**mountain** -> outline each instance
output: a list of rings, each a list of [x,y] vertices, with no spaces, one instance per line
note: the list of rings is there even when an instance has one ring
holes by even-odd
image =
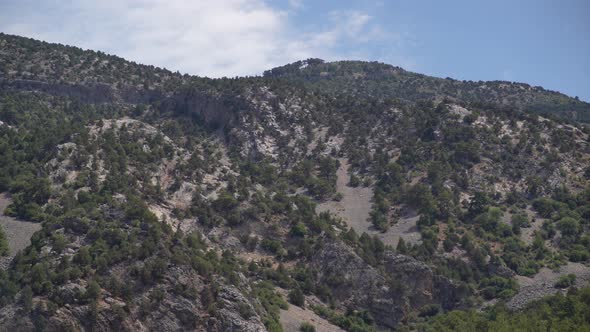
[[[359,95],[382,99],[393,98],[413,102],[428,101],[458,101],[518,109],[544,115],[551,115],[583,122],[590,122],[590,104],[554,91],[545,90],[541,87],[534,87],[527,84],[504,81],[461,81],[448,78],[443,79],[409,72],[401,68],[375,62],[347,61],[331,62],[327,63],[320,59],[308,59],[269,70],[264,73],[264,77],[280,77],[296,82],[302,82],[309,87],[326,93]]]
[[[291,331],[300,329],[321,331],[436,330],[472,329],[474,322],[487,329],[506,328],[506,324],[533,329],[549,322],[563,326],[587,326],[588,288],[590,277],[590,188],[589,103],[517,82],[466,82],[425,76],[384,64],[361,62],[332,62],[310,59],[270,70],[258,77],[210,79],[170,72],[101,53],[0,33],[0,193],[0,203],[7,206],[1,219],[0,252],[4,255],[0,279],[0,326],[4,329],[26,330]],[[566,313],[560,312],[560,300],[576,304]],[[569,288],[568,295],[541,299]]]

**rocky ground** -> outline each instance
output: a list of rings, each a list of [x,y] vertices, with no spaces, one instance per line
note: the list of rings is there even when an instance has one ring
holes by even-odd
[[[337,192],[341,193],[343,197],[340,201],[330,201],[319,204],[317,208],[317,212],[329,211],[341,218],[358,233],[369,232],[371,224],[368,221],[369,215],[371,208],[372,188],[359,186],[357,188],[348,186],[349,178],[348,170],[349,164],[347,159],[339,158],[340,166],[337,172],[337,182],[336,186]]]
[[[300,327],[303,322],[307,322],[314,326],[317,332],[340,332],[344,330],[332,324],[319,316],[309,309],[304,309],[294,305],[290,305],[288,310],[281,310],[280,317],[280,321],[284,331],[287,332],[295,332],[299,331]]]
[[[530,227],[522,228],[521,239],[528,245],[532,245],[536,231],[540,231],[542,228],[543,222],[546,220],[540,216],[533,210],[532,206],[527,206],[525,212],[530,222]]]
[[[410,244],[417,244],[421,243],[421,235],[419,231],[417,226],[417,222],[420,217],[415,211],[409,211],[396,221],[397,222],[388,229],[387,232],[378,234],[379,239],[384,243],[395,247],[399,241],[400,237],[404,239],[405,243]]]
[[[327,320],[317,315],[310,307],[312,305],[318,305],[323,306],[327,305],[314,296],[306,296],[304,308],[291,304],[290,303],[287,310],[280,309],[280,322],[285,332],[295,332],[299,331],[302,323],[306,322],[314,326],[317,332],[344,332],[341,328],[331,323]],[[277,288],[277,292],[284,298],[288,298],[288,290],[281,288]]]
[[[339,158],[340,166],[337,172],[337,192],[342,194],[342,199],[339,201],[329,201],[318,204],[317,208],[317,212],[329,211],[340,218],[358,234],[366,233],[372,236],[377,235],[382,242],[387,245],[396,246],[401,236],[407,243],[420,243],[420,234],[416,226],[419,216],[413,210],[406,213],[393,225],[385,233],[381,232],[373,227],[369,219],[372,203],[373,189],[370,187],[352,187],[348,186],[349,178],[349,163],[347,159]]]
[[[30,239],[35,232],[41,229],[41,225],[37,223],[22,221],[4,215],[4,209],[12,202],[7,194],[0,194],[0,224],[6,235],[9,244],[10,252],[9,256],[4,257],[0,257],[0,268],[5,269],[17,252],[26,248],[30,243]]]
[[[590,282],[590,267],[580,263],[574,263],[570,262],[566,265],[561,267],[559,271],[553,271],[547,268],[542,268],[539,273],[532,278],[521,276],[516,277],[520,287],[518,294],[513,297],[507,304],[508,309],[517,310],[524,308],[529,302],[540,299],[540,298],[560,292],[565,293],[565,289],[554,288],[555,284],[561,276],[569,274],[576,274],[576,287],[582,287],[586,285]]]

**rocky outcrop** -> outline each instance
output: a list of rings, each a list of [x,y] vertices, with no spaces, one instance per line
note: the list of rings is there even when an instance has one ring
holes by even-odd
[[[161,108],[166,111],[171,111],[177,114],[188,115],[203,123],[213,129],[223,128],[232,123],[236,113],[242,103],[238,98],[232,98],[225,100],[221,97],[213,96],[194,89],[187,89],[177,93],[170,97],[162,100],[161,104]]]
[[[227,331],[234,331],[255,332],[266,331],[263,323],[260,317],[256,312],[253,306],[244,296],[239,290],[231,286],[223,286],[220,290],[217,296],[217,304],[219,308],[216,319],[211,319],[209,326],[210,330]]]
[[[360,307],[368,310],[378,324],[389,328],[393,328],[407,317],[409,313],[429,304],[437,304],[446,309],[451,309],[457,306],[460,299],[469,294],[468,290],[457,285],[447,278],[435,274],[429,266],[411,257],[390,252],[385,253],[384,265],[382,270],[369,265],[349,247],[339,242],[331,242],[324,245],[313,257],[311,264],[317,271],[320,282],[328,285],[332,290],[332,294],[343,309],[349,306]]]
[[[144,104],[153,102],[161,99],[165,97],[164,93],[158,90],[140,89],[128,86],[120,89],[115,89],[110,85],[102,83],[82,84],[73,84],[62,82],[49,82],[34,80],[18,80],[0,80],[0,90],[32,91],[45,93],[53,96],[66,97],[85,103],[97,104],[98,103],[109,103],[120,102],[134,104]]]
[[[0,90],[33,91],[60,97],[67,97],[85,103],[93,104],[108,103],[148,104],[158,102],[162,110],[189,115],[214,129],[225,127],[230,124],[235,114],[234,109],[239,109],[241,104],[245,108],[245,103],[238,98],[233,98],[224,101],[221,97],[216,97],[194,89],[184,89],[173,95],[168,95],[161,90],[141,89],[131,86],[116,88],[106,83],[73,84],[62,82],[49,82],[34,80],[24,80],[20,79],[12,80],[0,79]]]
[[[160,331],[164,332],[183,331],[240,331],[253,332],[266,331],[259,313],[251,301],[238,288],[224,283],[223,279],[219,279],[216,289],[214,309],[209,308],[200,295],[211,285],[206,284],[195,272],[183,267],[171,267],[166,276],[158,286],[135,289],[131,305],[103,290],[100,299],[94,303],[80,299],[86,288],[71,282],[54,291],[54,297],[62,300],[62,305],[57,308],[44,298],[35,297],[33,301],[33,310],[28,314],[18,302],[0,308],[0,330],[31,331],[39,330],[48,331],[111,331],[117,330],[134,331]],[[181,286],[196,292],[192,295],[180,294],[176,290]]]
[[[398,254],[391,252],[385,252],[384,269],[388,276],[403,285],[405,293],[408,298],[410,307],[416,309],[429,304],[439,304],[445,309],[450,309],[454,308],[459,304],[461,299],[469,295],[469,290],[447,278],[436,274],[428,265],[409,256]]]
[[[29,317],[22,315],[22,310],[19,305],[13,304],[7,304],[9,305],[4,305],[0,311],[0,326],[2,327],[2,331],[34,331],[35,327],[32,321]]]
[[[506,264],[499,260],[492,260],[488,266],[488,271],[489,275],[497,275],[504,278],[510,278],[515,277],[516,273],[505,265]]]

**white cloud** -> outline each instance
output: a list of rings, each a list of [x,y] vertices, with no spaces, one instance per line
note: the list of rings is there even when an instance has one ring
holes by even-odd
[[[100,1],[86,0],[47,0],[47,8],[35,10],[35,0],[30,2],[28,10],[21,10],[21,23],[0,15],[0,30],[11,33],[113,53],[133,61],[165,67],[172,70],[212,77],[259,74],[264,70],[293,61],[310,57],[319,57],[329,60],[355,55],[363,59],[367,56],[346,51],[350,46],[389,37],[366,13],[350,11],[337,11],[329,13],[326,27],[301,33],[294,27],[290,12],[272,7],[262,0],[104,0]],[[289,0],[290,8],[303,8],[302,0]]]
[[[304,1],[302,0],[290,0],[288,1],[290,6],[295,9],[300,9],[304,7]]]
[[[385,33],[378,24],[372,24],[373,17],[365,13],[357,11],[333,11],[328,15],[333,23],[332,32],[338,34],[341,39],[347,38],[359,42],[364,42],[375,41],[391,37],[397,38],[397,36]]]

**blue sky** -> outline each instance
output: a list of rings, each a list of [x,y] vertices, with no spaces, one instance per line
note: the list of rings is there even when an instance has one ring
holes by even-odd
[[[198,75],[215,77],[258,74],[269,68],[309,57],[318,57],[328,60],[353,59],[382,61],[414,71],[436,76],[470,80],[507,80],[539,85],[590,101],[590,1],[580,0],[546,1],[542,0],[494,1],[455,0],[443,1],[409,0],[391,1],[315,0],[101,0],[0,0],[0,31],[113,53],[135,61]]]

